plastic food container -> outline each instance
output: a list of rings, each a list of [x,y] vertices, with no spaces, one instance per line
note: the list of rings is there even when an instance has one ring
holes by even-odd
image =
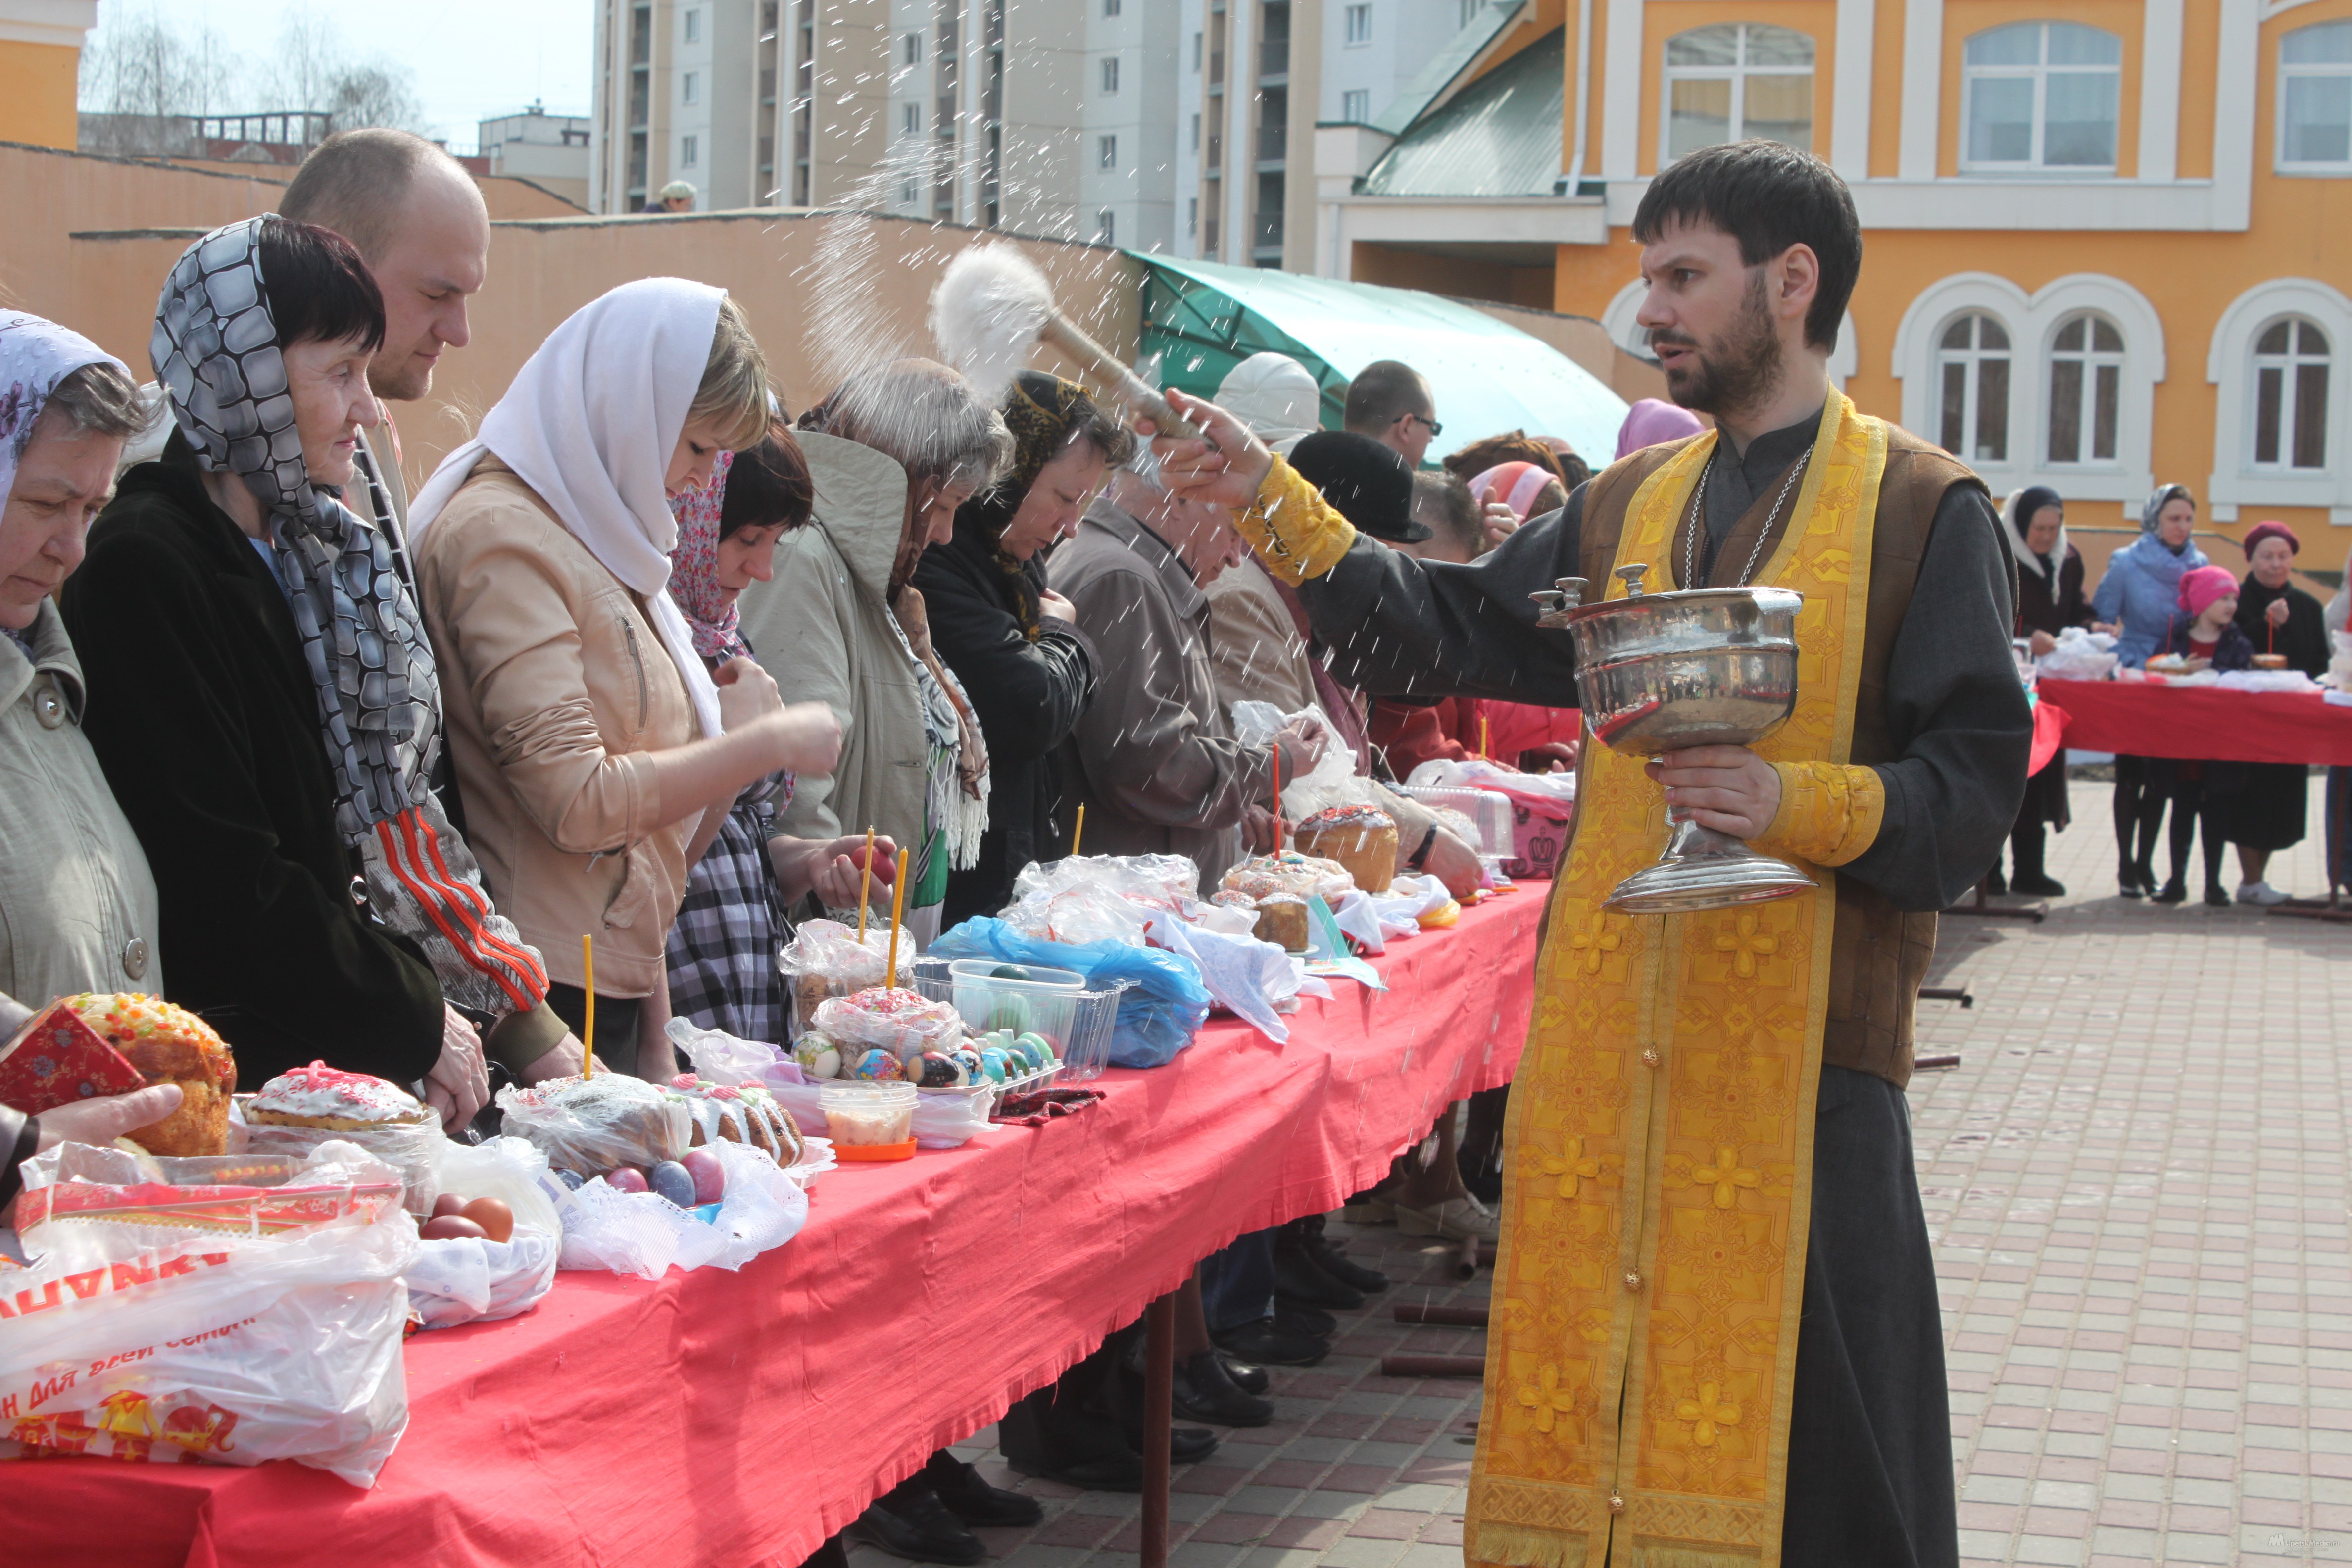
[[[1122,979],[1107,989],[1079,993],[1075,1007],[1073,1026],[1068,1038],[1056,1047],[1063,1063],[1059,1082],[1069,1086],[1097,1079],[1105,1068],[1120,999],[1136,983]]]
[[[819,1103],[837,1160],[887,1160],[910,1157],[916,1146],[911,1124],[918,1099],[917,1087],[904,1082],[827,1082],[819,1089]]]
[[[951,966],[951,1001],[970,1029],[980,1035],[1007,1028],[1016,1035],[1034,1032],[1048,1040],[1057,1058],[1064,1057],[1076,1023],[1077,998],[1085,992],[1085,977],[1075,971],[1033,965],[1013,965],[985,959],[954,961]],[[996,973],[1017,968],[1026,978],[1015,979]]]
[[[1396,793],[1426,805],[1448,806],[1470,817],[1478,829],[1480,841],[1471,847],[1483,854],[1509,857],[1514,849],[1513,807],[1509,797],[1495,791],[1465,787],[1439,786],[1401,786]]]

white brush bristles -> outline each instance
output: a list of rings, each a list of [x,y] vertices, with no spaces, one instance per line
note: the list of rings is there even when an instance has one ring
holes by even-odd
[[[931,297],[929,323],[941,357],[971,382],[981,396],[992,404],[1002,403],[1015,376],[1027,363],[1054,306],[1051,285],[1039,269],[1012,243],[1003,241],[972,246],[953,258]]]

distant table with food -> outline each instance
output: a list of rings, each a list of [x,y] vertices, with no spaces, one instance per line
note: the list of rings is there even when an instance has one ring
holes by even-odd
[[[2315,765],[2352,765],[2352,707],[2331,702],[2318,692],[2266,692],[2145,680],[2078,681],[2043,678],[2037,688],[2041,703],[2067,714],[2063,742],[2071,751],[2108,752],[2131,756]]]
[[[413,1336],[403,1348],[410,1423],[371,1490],[287,1461],[252,1467],[68,1458],[0,1463],[0,1535],[22,1563],[100,1560],[112,1568],[192,1564],[665,1563],[795,1565],[936,1448],[970,1436],[1181,1282],[1193,1261],[1242,1235],[1331,1207],[1383,1175],[1392,1156],[1452,1100],[1511,1079],[1529,1022],[1538,922],[1548,882],[1463,910],[1457,925],[1397,942],[1372,963],[1387,992],[1343,983],[1286,1019],[1286,1043],[1221,1017],[1163,1068],[1105,1073],[1099,1103],[1038,1127],[999,1125],[960,1148],[828,1171],[810,1191],[809,1221],[794,1240],[730,1271],[708,1267],[659,1279],[569,1269],[528,1314]]]

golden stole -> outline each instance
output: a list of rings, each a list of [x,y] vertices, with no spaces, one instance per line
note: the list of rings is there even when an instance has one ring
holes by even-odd
[[[1743,1568],[1778,1564],[1834,900],[1828,871],[1808,862],[1821,889],[1778,901],[1676,916],[1625,916],[1601,907],[1614,885],[1657,857],[1665,833],[1662,791],[1632,758],[1589,742],[1577,829],[1538,968],[1538,1005],[1509,1110],[1511,1163],[1465,1545],[1469,1562],[1548,1568]],[[1774,763],[1843,764],[1848,758],[1863,651],[1873,519],[1887,448],[1887,429],[1833,391],[1788,527],[1756,581],[1799,590],[1800,686],[1793,718],[1755,749]],[[1644,482],[1631,500],[1616,563],[1647,563],[1652,584],[1674,589],[1675,531],[1717,437],[1698,439]],[[1774,843],[1836,843],[1846,806],[1843,792],[1801,787],[1834,769],[1782,769],[1791,784]]]

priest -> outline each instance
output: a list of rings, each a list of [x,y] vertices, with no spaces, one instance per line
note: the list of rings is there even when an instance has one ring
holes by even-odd
[[[1342,680],[1393,697],[1472,696],[1563,707],[1578,700],[1567,634],[1538,627],[1530,593],[1572,574],[1619,598],[1618,567],[1646,565],[1648,591],[1769,584],[1801,593],[1800,684],[1792,720],[1755,747],[1698,747],[1648,763],[1585,746],[1575,837],[1549,909],[1534,1024],[1512,1098],[1502,1244],[1465,1543],[1469,1562],[1533,1568],[1910,1568],[1958,1561],[1953,1472],[1937,1297],[1903,1092],[1913,1065],[1914,1009],[1942,909],[1981,878],[2015,818],[2025,783],[2032,720],[2010,651],[2015,570],[1984,485],[1948,453],[1861,411],[1829,382],[1827,364],[1862,258],[1851,195],[1822,160],[1777,143],[1746,141],[1689,154],[1651,183],[1633,223],[1648,293],[1639,316],[1679,405],[1715,416],[1717,429],[1627,456],[1473,565],[1421,563],[1358,536],[1302,479],[1212,405],[1173,397],[1211,439],[1157,441],[1171,487],[1241,508],[1237,527],[1270,569],[1297,588]],[[1807,869],[1813,890],[1738,909],[1634,917],[1603,907],[1615,883],[1657,858],[1668,805]]]

